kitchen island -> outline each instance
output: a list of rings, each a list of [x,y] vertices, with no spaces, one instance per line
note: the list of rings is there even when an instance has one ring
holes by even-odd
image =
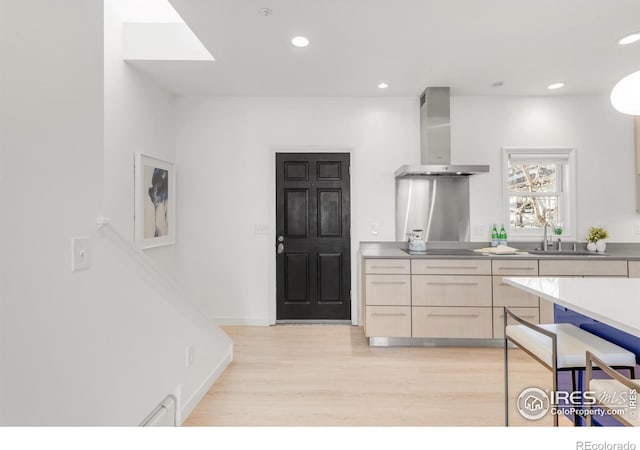
[[[504,282],[522,290],[579,313],[640,338],[640,279],[636,278],[625,279],[615,278],[543,278],[525,277],[519,278],[505,277]]]

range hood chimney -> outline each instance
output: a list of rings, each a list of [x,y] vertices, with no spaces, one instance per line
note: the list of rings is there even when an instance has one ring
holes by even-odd
[[[490,171],[488,165],[451,165],[450,104],[450,87],[428,87],[420,97],[421,165],[404,165],[395,172],[396,180],[396,240],[404,242],[413,230],[423,230],[426,241],[468,241],[470,234],[470,196],[469,175]]]
[[[395,173],[395,177],[412,176],[466,176],[489,171],[489,165],[451,165],[450,87],[427,87],[420,98],[421,165],[403,165]]]

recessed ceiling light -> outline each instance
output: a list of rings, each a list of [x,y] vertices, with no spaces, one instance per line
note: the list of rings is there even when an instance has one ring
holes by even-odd
[[[309,41],[306,37],[302,36],[295,36],[291,41],[292,44],[297,47],[305,47],[309,45]]]
[[[389,87],[389,84],[385,82],[380,82],[382,83],[379,83],[377,87],[380,89],[385,89]]]
[[[640,32],[636,32],[631,34],[630,34],[620,39],[619,39],[618,43],[621,45],[626,45],[634,43],[638,41],[640,41]]]
[[[559,82],[557,83],[550,84],[547,88],[550,90],[553,90],[561,88],[565,85],[564,84],[563,82]]]

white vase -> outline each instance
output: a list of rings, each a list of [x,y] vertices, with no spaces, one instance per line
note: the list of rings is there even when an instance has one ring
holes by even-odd
[[[596,251],[599,252],[605,252],[606,248],[606,241],[601,239],[601,240],[596,241],[595,245],[596,247]]]
[[[593,252],[595,252],[597,250],[596,243],[592,242],[589,242],[587,245],[587,250]]]

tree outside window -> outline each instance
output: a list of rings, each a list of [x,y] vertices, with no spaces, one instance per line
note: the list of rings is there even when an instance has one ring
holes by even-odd
[[[511,235],[534,236],[542,235],[545,222],[550,224],[555,229],[562,229],[562,235],[568,235],[573,221],[569,209],[573,203],[570,197],[571,163],[574,151],[541,150],[505,149],[505,175],[506,217]]]

